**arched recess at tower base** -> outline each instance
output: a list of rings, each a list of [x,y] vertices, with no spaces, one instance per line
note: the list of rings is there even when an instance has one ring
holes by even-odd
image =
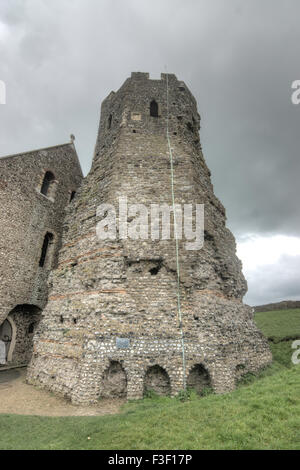
[[[168,373],[163,368],[158,365],[156,365],[148,368],[145,375],[144,386],[144,395],[150,392],[153,392],[158,395],[170,395],[171,391],[170,379]]]
[[[109,367],[104,371],[101,389],[100,394],[100,398],[126,398],[127,394],[127,378],[126,373],[122,366],[120,362],[116,361],[111,361]]]
[[[193,389],[200,395],[202,394],[205,389],[211,387],[211,382],[210,377],[208,372],[202,364],[195,364],[191,369],[189,374],[187,378],[187,387]]]

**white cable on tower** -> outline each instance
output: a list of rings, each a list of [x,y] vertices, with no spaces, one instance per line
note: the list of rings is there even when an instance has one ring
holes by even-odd
[[[183,377],[184,391],[186,388],[186,372],[185,355],[185,351],[184,334],[182,324],[181,302],[180,289],[180,275],[179,252],[178,239],[177,235],[178,233],[177,229],[176,210],[175,205],[174,182],[174,176],[173,157],[169,133],[169,92],[168,77],[168,73],[166,73],[167,95],[167,122],[166,131],[168,144],[168,148],[170,157],[171,179],[172,203],[173,207],[174,227],[176,258],[177,280],[177,301],[178,319],[179,327],[181,334],[182,351],[183,373]]]

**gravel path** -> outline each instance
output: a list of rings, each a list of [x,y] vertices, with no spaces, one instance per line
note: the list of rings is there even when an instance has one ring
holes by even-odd
[[[57,397],[51,393],[32,386],[25,383],[26,373],[26,368],[21,369],[15,369],[4,371],[0,371],[0,413],[5,414],[35,415],[44,416],[97,416],[109,414],[114,414],[120,412],[120,407],[126,400],[100,400],[98,405],[88,406],[75,406],[65,399]]]

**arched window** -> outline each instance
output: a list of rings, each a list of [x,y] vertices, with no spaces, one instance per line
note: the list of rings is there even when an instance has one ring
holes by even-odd
[[[54,195],[55,176],[54,176],[52,172],[48,171],[45,174],[41,189],[41,193],[46,196],[49,197]]]
[[[156,101],[154,100],[152,100],[150,104],[150,116],[154,117],[158,117],[158,105]]]
[[[40,268],[41,266],[42,268],[45,264],[46,259],[48,250],[50,245],[52,244],[53,240],[54,237],[52,233],[48,232],[47,232],[44,238],[44,240],[42,248],[41,255],[39,263]]]

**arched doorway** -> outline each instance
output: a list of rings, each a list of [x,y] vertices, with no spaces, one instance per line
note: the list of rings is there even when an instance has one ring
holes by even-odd
[[[36,306],[24,304],[16,306],[9,314],[6,320],[10,326],[11,330],[11,340],[8,347],[7,362],[11,362],[15,364],[28,364],[31,358],[33,349],[33,338],[41,318],[41,309]]]
[[[211,387],[211,382],[209,374],[205,367],[201,364],[196,364],[191,369],[187,379],[187,386],[190,388],[195,389],[197,393],[201,395],[203,392],[205,388],[207,388]]]
[[[0,327],[0,339],[5,345],[5,352],[2,357],[2,350],[1,352],[0,365],[5,365],[8,361],[9,363],[9,354],[11,346],[13,333],[12,325],[8,319],[6,319],[2,324]]]
[[[167,372],[163,368],[158,365],[155,365],[148,368],[145,375],[144,386],[144,394],[152,391],[159,395],[169,395],[171,391],[170,379]]]
[[[100,395],[101,398],[123,398],[127,396],[127,378],[126,373],[122,366],[120,362],[116,361],[111,361],[109,367],[105,371],[103,375],[102,385]]]

